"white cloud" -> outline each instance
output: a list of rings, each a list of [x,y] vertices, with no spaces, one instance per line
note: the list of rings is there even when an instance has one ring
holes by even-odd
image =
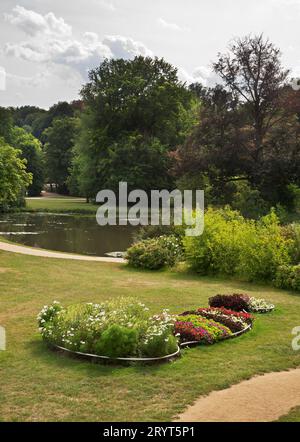
[[[124,59],[132,58],[139,55],[146,56],[153,56],[153,54],[142,42],[136,41],[131,38],[126,37],[118,35],[113,35],[111,36],[106,36],[103,41],[103,44],[108,47],[111,51],[114,58],[126,58]]]
[[[6,20],[12,24],[15,25],[21,29],[28,35],[33,37],[41,34],[45,34],[51,36],[59,36],[64,37],[72,35],[72,27],[65,22],[63,18],[58,18],[51,12],[45,15],[44,16],[34,11],[26,9],[19,5],[12,9],[12,14],[4,14]]]
[[[192,74],[194,82],[198,82],[202,84],[207,87],[212,87],[221,82],[221,80],[215,72],[210,68],[206,66],[199,66],[194,69],[194,70]]]
[[[189,84],[190,84],[196,81],[195,80],[191,74],[187,72],[184,68],[180,67],[177,70],[178,74],[178,78],[183,82]]]
[[[194,69],[192,73],[187,72],[186,70],[182,68],[178,68],[178,76],[180,80],[187,83],[188,85],[197,82],[201,83],[204,86],[208,87],[212,87],[216,85],[216,84],[221,82],[219,78],[209,67],[205,66],[199,66]]]
[[[6,14],[6,17],[10,23],[23,29],[28,34],[28,39],[17,43],[7,43],[4,47],[4,54],[31,62],[70,66],[85,78],[89,69],[93,68],[106,58],[121,58],[130,59],[137,55],[150,56],[154,55],[142,42],[136,41],[131,38],[118,35],[107,36],[101,41],[97,33],[91,32],[87,32],[79,39],[74,38],[72,34],[72,28],[61,18],[58,19],[53,13],[49,13],[44,16],[33,11],[18,6],[13,10],[13,14]]]
[[[184,29],[180,27],[180,26],[175,23],[172,23],[168,22],[162,18],[158,18],[158,20],[157,21],[160,26],[164,28],[176,31],[180,31]]]
[[[46,86],[47,82],[47,79],[51,76],[50,72],[44,71],[46,72],[40,72],[32,76],[27,77],[25,76],[8,73],[7,76],[8,82],[12,84],[13,86],[24,87],[35,87]]]

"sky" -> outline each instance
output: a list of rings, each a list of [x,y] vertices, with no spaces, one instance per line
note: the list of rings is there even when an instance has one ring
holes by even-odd
[[[28,104],[47,108],[56,102],[65,100],[70,101],[78,98],[81,87],[87,80],[88,70],[99,65],[104,58],[121,58],[131,59],[137,54],[162,57],[177,67],[180,79],[188,83],[199,81],[208,86],[214,85],[217,79],[211,68],[219,52],[227,51],[228,44],[233,38],[242,37],[250,33],[255,34],[262,33],[281,49],[283,66],[291,70],[293,75],[300,76],[300,0],[118,0],[1,0],[0,7],[0,106],[20,106]]]

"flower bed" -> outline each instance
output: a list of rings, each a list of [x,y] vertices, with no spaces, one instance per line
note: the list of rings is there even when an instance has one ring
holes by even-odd
[[[208,344],[212,344],[216,342],[227,338],[231,336],[232,334],[231,330],[227,327],[213,320],[210,320],[201,316],[197,314],[189,314],[178,317],[175,323],[175,333],[180,339],[182,343],[193,341],[199,343]]]
[[[178,316],[175,326],[175,333],[177,333],[180,338],[182,345],[185,345],[193,343],[199,343],[210,344],[239,335],[250,329],[253,323],[254,318],[249,313],[241,312],[237,312],[223,308],[210,308],[200,308],[194,311],[187,311]]]
[[[209,306],[212,307],[222,307],[236,311],[244,311],[242,310],[248,311],[250,298],[248,295],[242,294],[234,294],[226,295],[218,294],[208,299],[210,300],[209,301]]]
[[[57,302],[43,308],[38,317],[39,329],[44,339],[52,346],[82,355],[99,357],[107,359],[142,360],[164,358],[179,353],[177,338],[173,335],[174,319],[165,309],[160,315],[150,315],[149,310],[145,305],[132,299],[119,298],[117,300],[100,304],[82,304],[71,306],[65,309]]]
[[[157,361],[168,360],[180,354],[180,346],[192,344],[213,344],[220,341],[237,336],[251,328],[254,319],[249,313],[230,310],[220,307],[199,308],[193,311],[185,312],[177,316],[171,316],[167,309],[158,315],[151,315],[145,305],[130,298],[119,298],[115,300],[99,304],[88,303],[75,305],[65,308],[60,303],[55,301],[50,305],[43,308],[38,316],[39,329],[44,339],[50,347],[85,358],[95,360],[142,361]]]
[[[222,324],[226,326],[230,329],[232,333],[236,333],[245,330],[248,326],[253,324],[254,319],[249,313],[239,312],[234,311],[226,309],[222,307],[218,308],[214,308],[201,308],[197,310],[197,313],[202,316],[213,320]]]
[[[251,297],[250,300],[250,311],[253,312],[262,313],[266,313],[271,311],[275,309],[275,305],[271,303],[270,303],[264,299]]]
[[[263,313],[271,311],[275,308],[275,305],[269,302],[264,299],[260,299],[249,296],[245,294],[236,294],[222,295],[218,294],[213,297],[209,298],[209,303],[210,307],[221,308],[221,307],[239,312],[244,311],[246,312]]]

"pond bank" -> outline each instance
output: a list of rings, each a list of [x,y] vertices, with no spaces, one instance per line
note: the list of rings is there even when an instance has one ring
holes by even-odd
[[[122,258],[98,257],[67,253],[57,252],[50,251],[37,248],[32,248],[18,245],[4,242],[0,241],[0,250],[28,255],[44,257],[51,258],[63,259],[76,260],[104,262],[126,263],[126,260]]]

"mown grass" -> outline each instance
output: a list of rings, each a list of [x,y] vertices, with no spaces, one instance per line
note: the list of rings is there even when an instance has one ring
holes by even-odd
[[[184,272],[144,272],[130,269],[125,265],[69,261],[27,256],[4,252],[0,252],[0,324],[7,329],[7,351],[0,351],[0,421],[169,421],[181,412],[200,395],[217,389],[221,389],[257,374],[300,366],[300,352],[293,351],[291,345],[291,329],[300,324],[300,296],[292,292],[282,291],[269,287],[211,278],[203,278]],[[214,345],[184,350],[182,357],[171,363],[151,366],[105,366],[64,357],[47,349],[37,331],[36,315],[43,305],[56,299],[67,305],[78,302],[101,301],[122,295],[135,296],[148,305],[153,313],[167,307],[174,313],[200,306],[206,306],[208,297],[218,293],[234,292],[246,291],[255,296],[262,296],[276,303],[278,309],[272,314],[258,316],[253,330],[239,338]]]
[[[93,215],[95,214],[99,206],[95,204],[90,203],[86,203],[85,201],[78,198],[66,197],[57,197],[53,198],[43,197],[42,198],[26,199],[26,205],[24,208],[25,211],[30,212],[42,212],[65,213],[92,214]]]
[[[294,408],[287,414],[278,419],[278,422],[300,422],[300,406]]]

